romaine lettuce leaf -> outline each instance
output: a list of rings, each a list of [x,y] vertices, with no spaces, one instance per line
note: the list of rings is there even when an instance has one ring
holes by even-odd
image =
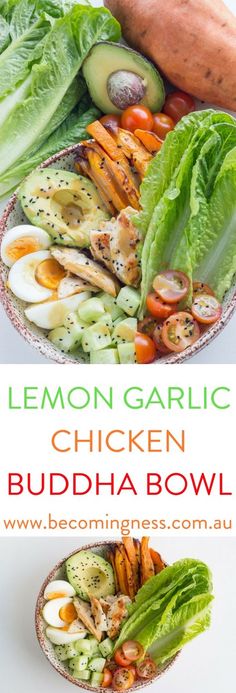
[[[10,42],[10,38],[9,25],[2,15],[0,15],[0,53],[2,53],[7,47]]]

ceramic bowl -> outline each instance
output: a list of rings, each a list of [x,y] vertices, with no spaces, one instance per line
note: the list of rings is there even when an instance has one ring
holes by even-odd
[[[81,353],[77,356],[73,354],[64,354],[48,340],[46,331],[38,328],[27,320],[25,316],[24,311],[26,304],[16,298],[8,289],[6,284],[8,273],[8,269],[0,260],[0,299],[10,320],[14,326],[27,342],[36,349],[44,356],[58,363],[67,364],[72,363],[76,364],[81,363],[88,363],[88,358],[86,354]],[[236,307],[236,290],[235,286],[228,293],[224,300],[222,317],[216,324],[211,326],[206,332],[202,334],[199,340],[180,354],[173,353],[172,355],[158,359],[156,363],[182,363],[191,357],[195,355],[212,341],[223,329],[233,314]],[[15,192],[10,199],[0,221],[0,244],[6,231],[16,225],[28,222],[23,212],[20,203]],[[47,160],[41,165],[45,168],[49,166],[66,170],[74,171],[74,165],[77,149],[77,144],[60,152]]]
[[[101,556],[105,557],[107,550],[113,548],[116,542],[105,541],[89,544],[79,548],[57,563],[45,580],[41,588],[36,602],[35,619],[36,634],[40,645],[45,655],[55,670],[69,682],[82,689],[89,691],[101,693],[107,691],[112,693],[113,689],[100,687],[95,689],[86,682],[80,681],[73,678],[65,664],[57,659],[54,648],[45,635],[46,625],[42,615],[42,609],[45,603],[44,596],[45,589],[49,582],[56,579],[66,579],[65,562],[69,557],[81,550],[91,550]],[[131,690],[136,691],[142,689],[151,684],[165,674],[174,663],[178,655],[176,655],[160,670],[155,678],[150,681],[144,682],[137,682]]]

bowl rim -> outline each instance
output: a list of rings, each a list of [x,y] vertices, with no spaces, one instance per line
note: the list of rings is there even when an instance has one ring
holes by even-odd
[[[76,679],[71,675],[69,671],[64,671],[60,665],[60,661],[53,662],[49,654],[45,645],[45,636],[42,632],[40,622],[42,618],[41,612],[44,599],[44,592],[46,587],[52,579],[55,579],[55,573],[62,568],[65,562],[68,558],[81,551],[90,550],[101,547],[115,545],[121,542],[117,539],[109,539],[103,541],[93,542],[82,546],[74,550],[61,560],[52,568],[42,584],[36,600],[35,613],[35,629],[38,642],[41,649],[44,655],[54,669],[58,673],[69,682],[79,687],[84,690],[101,693],[107,691],[111,693],[115,693],[114,689],[110,687],[107,689],[102,686],[96,689],[87,683]],[[154,683],[157,679],[162,677],[174,664],[176,660],[180,655],[179,651],[170,661],[160,673],[149,681],[143,682],[137,682],[135,686],[130,690],[134,692],[142,689]]]
[[[4,264],[0,258],[0,301],[11,323],[28,344],[38,351],[45,357],[53,361],[58,364],[66,365],[71,364],[76,366],[81,365],[91,365],[87,362],[83,362],[75,358],[61,352],[48,341],[45,343],[41,337],[34,334],[27,323],[22,316],[19,316],[15,306],[5,284],[2,271]],[[192,357],[196,355],[212,342],[226,326],[236,310],[236,284],[235,289],[227,307],[223,311],[220,320],[211,326],[207,331],[202,334],[198,340],[184,351],[180,353],[173,353],[165,357],[157,358],[151,365],[170,365],[183,363]],[[18,198],[17,199],[18,187],[9,200],[0,219],[0,245],[5,234],[7,221],[17,202]],[[65,157],[71,154],[76,154],[78,148],[80,143],[78,143],[63,149],[47,159],[38,166],[38,169],[45,168]]]

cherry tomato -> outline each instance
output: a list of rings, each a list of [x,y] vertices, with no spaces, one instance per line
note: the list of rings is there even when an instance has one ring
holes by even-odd
[[[123,647],[121,647],[117,649],[114,655],[114,659],[116,664],[120,667],[125,667],[129,666],[131,660],[126,656],[122,648]]]
[[[110,130],[117,130],[118,127],[121,127],[121,118],[119,115],[111,114],[112,115],[107,115],[103,116],[100,120],[101,124],[106,128]]]
[[[220,319],[222,313],[222,309],[221,305],[215,296],[210,295],[202,293],[195,296],[192,306],[191,311],[194,318],[199,322],[205,324],[212,324],[216,322]]]
[[[136,641],[132,640],[130,640],[125,642],[122,646],[122,650],[126,658],[131,662],[135,662],[143,656],[144,652],[142,645]]]
[[[197,341],[200,335],[200,330],[198,324],[191,314],[186,312],[180,312],[169,317],[165,322],[162,329],[162,339],[166,347],[171,351],[178,353],[180,353],[196,341]]]
[[[148,680],[152,679],[155,675],[157,671],[157,667],[154,661],[150,658],[146,658],[141,662],[137,665],[137,673],[139,678],[143,679]]]
[[[153,287],[156,292],[161,299],[166,302],[171,304],[176,303],[182,300],[187,294],[189,290],[190,284],[188,277],[184,273],[174,270],[168,270],[156,276],[153,282]]]
[[[138,332],[140,332],[146,334],[150,337],[152,337],[157,324],[155,319],[151,317],[147,317],[138,323]]]
[[[121,119],[121,127],[134,133],[135,129],[140,129],[149,131],[153,131],[153,116],[150,110],[146,107],[142,105],[134,105],[125,110],[122,114]]]
[[[127,667],[125,667],[131,671],[134,677],[134,680],[136,680],[137,676],[137,670],[134,664],[133,665],[131,664]]]
[[[112,687],[113,687],[115,691],[120,691],[122,692],[130,689],[132,686],[134,682],[134,676],[131,670],[127,668],[120,668],[114,673],[112,681]]]
[[[215,295],[212,289],[206,284],[199,282],[195,281],[197,282],[193,282],[193,295],[194,297],[199,294],[207,294],[211,296],[213,296]]]
[[[164,319],[168,318],[171,314],[177,310],[177,305],[169,305],[163,302],[156,293],[152,293],[147,296],[146,305],[148,310],[151,315],[157,319]]]
[[[164,140],[166,136],[170,131],[174,129],[175,125],[175,123],[173,119],[164,113],[158,113],[154,114],[153,119],[154,123],[153,128],[154,133],[162,140]]]
[[[156,356],[156,350],[155,345],[152,339],[147,335],[137,332],[135,338],[135,344],[137,363],[142,364],[146,364],[151,363],[155,360]]]
[[[103,678],[102,687],[107,688],[108,688],[111,686],[112,682],[112,672],[107,668],[105,668],[103,672]]]
[[[164,324],[161,323],[157,324],[153,334],[153,340],[157,349],[158,352],[164,355],[165,355],[169,354],[169,350],[165,345],[163,342],[162,337],[162,331],[163,325]]]
[[[175,91],[167,95],[164,107],[163,109],[164,113],[173,119],[176,124],[183,116],[184,116],[195,110],[196,107],[194,99],[188,94],[184,92],[180,91]]]

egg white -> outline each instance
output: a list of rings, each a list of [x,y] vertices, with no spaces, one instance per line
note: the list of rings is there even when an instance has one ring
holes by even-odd
[[[65,580],[54,580],[49,583],[46,587],[44,593],[44,599],[48,600],[55,599],[54,595],[55,595],[59,598],[68,597],[73,597],[77,594],[75,590],[69,582]]]
[[[42,610],[42,615],[47,624],[56,628],[62,628],[67,625],[65,621],[60,617],[60,612],[61,608],[71,603],[73,599],[70,597],[66,597],[62,598],[56,598],[46,602]]]
[[[67,298],[53,301],[43,304],[36,305],[28,308],[25,310],[25,314],[28,320],[43,329],[49,330],[60,327],[64,324],[65,319],[70,312],[76,311],[80,303],[90,298],[92,293],[88,292],[85,292]]]
[[[77,641],[83,639],[87,636],[87,632],[86,630],[76,633],[70,633],[66,631],[63,631],[59,629],[51,627],[47,627],[46,631],[46,635],[52,644],[57,645],[62,645]]]
[[[42,286],[37,281],[35,275],[37,267],[43,261],[51,258],[50,252],[46,250],[36,252],[26,255],[16,261],[9,271],[8,282],[9,287],[16,297],[28,303],[37,303],[50,299],[53,294],[53,291]]]
[[[31,237],[35,239],[38,245],[38,250],[42,250],[50,248],[51,243],[51,239],[48,233],[40,227],[36,227],[32,225],[17,225],[7,231],[3,238],[1,246],[1,257],[4,264],[10,268],[15,263],[8,253],[8,248],[13,245],[15,241],[22,239]]]

